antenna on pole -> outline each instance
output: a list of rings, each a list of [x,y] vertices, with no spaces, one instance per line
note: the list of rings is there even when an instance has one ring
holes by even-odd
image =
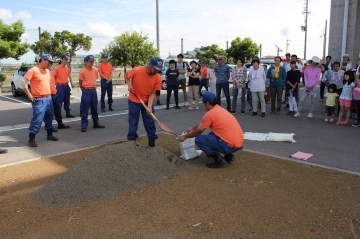
[[[277,55],[275,56],[279,56],[279,53],[284,50],[279,49],[281,48],[276,45],[275,46],[277,49]]]
[[[287,39],[286,48],[286,53],[288,53],[288,49],[289,43],[288,42],[292,40]]]

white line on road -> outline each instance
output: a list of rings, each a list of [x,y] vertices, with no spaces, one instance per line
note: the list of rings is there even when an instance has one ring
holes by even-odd
[[[27,103],[20,100],[15,99],[10,97],[4,96],[0,96],[9,100],[10,100],[20,103],[26,104],[27,105],[31,105],[31,103]]]

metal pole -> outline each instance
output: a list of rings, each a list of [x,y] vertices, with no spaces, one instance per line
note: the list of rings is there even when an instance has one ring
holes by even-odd
[[[346,55],[347,38],[348,19],[349,9],[349,0],[345,0],[344,9],[344,15],[343,28],[342,43],[342,47],[341,58],[345,53]]]
[[[226,43],[226,51],[228,51],[228,40]],[[227,57],[227,63],[229,63],[229,57]]]
[[[39,38],[39,42],[41,39],[41,27],[38,27]],[[40,49],[40,54],[42,54],[42,49]],[[40,43],[40,45],[41,45],[41,44]]]
[[[326,42],[327,38],[326,40],[327,36],[327,21],[326,19],[325,28],[324,38],[323,53],[323,62],[325,62],[326,52]]]
[[[260,56],[259,57],[261,60],[262,54],[262,44],[259,45],[260,52],[259,50]]]
[[[183,54],[183,38],[181,38],[181,54]]]
[[[159,37],[159,4],[158,0],[156,0],[156,26],[157,42],[157,49],[159,52],[160,53]]]
[[[308,10],[308,0],[306,0],[305,15],[305,35],[304,50],[304,59],[306,59],[306,55],[307,41],[307,26]]]
[[[289,41],[287,37],[286,49],[286,53],[288,53],[288,49],[289,43],[288,43],[290,40]]]

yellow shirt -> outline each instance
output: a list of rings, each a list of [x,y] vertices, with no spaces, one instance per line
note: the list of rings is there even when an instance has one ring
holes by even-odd
[[[275,78],[279,78],[279,76],[280,66],[274,66],[275,70]]]

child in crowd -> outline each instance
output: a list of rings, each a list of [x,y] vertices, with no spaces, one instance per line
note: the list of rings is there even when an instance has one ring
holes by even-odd
[[[340,110],[338,120],[336,124],[337,125],[347,125],[351,114],[351,107],[353,96],[352,98],[352,93],[354,86],[355,88],[354,78],[355,78],[353,73],[350,69],[350,71],[346,71],[344,74],[344,79],[342,92],[340,96]],[[341,121],[344,111],[345,109],[346,111],[346,119],[345,121]]]
[[[198,104],[199,102],[199,75],[200,71],[197,67],[197,62],[195,61],[191,61],[190,64],[191,68],[188,71],[187,75],[189,78],[188,84],[189,96],[189,101],[190,107],[187,109],[191,110],[195,110],[194,109],[198,110],[199,108]],[[195,97],[195,101],[194,103],[194,99]]]
[[[288,111],[287,115],[294,115],[297,111],[297,105],[296,100],[298,92],[298,85],[300,82],[301,74],[296,65],[296,61],[291,61],[290,64],[291,70],[287,72],[286,85],[286,91],[285,96],[288,97],[289,109],[289,113]]]
[[[180,108],[178,104],[178,96],[179,84],[178,79],[179,73],[177,69],[175,67],[176,63],[175,60],[170,60],[169,63],[170,67],[166,72],[167,91],[167,96],[166,103],[167,105],[166,110],[170,109],[169,108],[169,105],[172,92],[173,90],[174,92],[175,103],[175,107],[176,109],[180,109]]]
[[[356,115],[355,120],[357,120],[357,123],[356,123],[351,126],[356,127],[360,127],[360,81],[358,73],[356,76],[356,84],[357,82],[356,88],[354,88],[353,92],[353,96],[355,103]],[[360,67],[359,65],[358,69]]]
[[[328,91],[324,96],[326,100],[324,101],[325,113],[325,117],[324,121],[326,122],[330,121],[328,119],[328,115],[332,115],[331,116],[330,122],[334,122],[334,118],[335,108],[337,107],[338,103],[337,103],[339,95],[336,92],[336,85],[334,84],[330,84],[328,87]]]
[[[322,73],[321,78],[320,94],[320,98],[319,102],[323,102],[324,100],[324,93],[327,87],[329,86],[330,82],[330,75],[328,70],[329,70],[327,65],[326,64],[322,64],[320,65],[321,75]]]
[[[270,104],[270,78],[266,78],[265,87],[266,91],[265,89],[265,100],[266,104]],[[268,66],[265,63],[263,66],[264,70],[264,72],[268,72],[267,71]]]

